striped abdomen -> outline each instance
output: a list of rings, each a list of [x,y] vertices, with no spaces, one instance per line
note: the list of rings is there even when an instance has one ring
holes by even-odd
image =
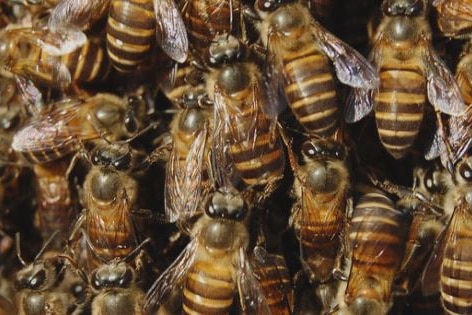
[[[205,314],[209,315],[216,314],[221,315],[228,314],[236,292],[236,285],[233,279],[233,267],[230,265],[219,263],[217,259],[209,262],[199,261],[194,264],[189,272],[184,286],[183,295],[183,314]]]
[[[443,305],[448,314],[472,314],[472,232],[470,228],[471,220],[470,209],[466,206],[457,207],[449,225],[450,231],[446,234],[447,240],[443,255],[440,283],[441,287],[441,297]]]
[[[338,125],[338,102],[334,79],[330,63],[328,58],[317,50],[316,46],[312,45],[305,45],[305,48],[292,51],[287,50],[281,55],[284,69],[285,85],[285,92],[287,96],[291,110],[300,124],[311,134],[327,137],[332,136],[337,129]]]
[[[86,82],[91,82],[104,80],[110,72],[110,64],[106,55],[104,46],[99,38],[94,39],[92,38],[86,42],[86,44],[80,48],[69,54],[62,56],[61,61],[69,70],[71,75],[72,81],[81,83]]]
[[[375,116],[379,137],[384,147],[394,158],[398,159],[404,157],[408,150],[413,144],[420,130],[420,126],[423,119],[423,108],[426,102],[425,78],[421,70],[414,64],[399,63],[388,67],[381,67],[379,74],[381,82],[378,92],[375,97]]]
[[[40,146],[33,150],[20,151],[23,156],[29,161],[35,164],[41,164],[49,162],[54,161],[67,155],[73,152],[77,152],[81,147],[80,141],[78,139],[71,136],[68,140],[64,141],[60,139],[52,138],[45,142]]]
[[[237,34],[237,29],[239,25],[239,15],[240,5],[239,0],[192,0],[187,2],[184,10],[183,17],[188,33],[190,43],[197,49],[207,49],[212,40],[219,34]]]
[[[109,13],[107,25],[107,51],[114,67],[119,71],[127,72],[135,70],[145,59],[151,49],[155,32],[156,24],[153,7],[153,2],[149,0],[117,0],[112,2]]]
[[[252,265],[254,274],[255,274],[263,292],[265,297],[265,301],[269,307],[272,315],[282,315],[291,314],[290,310],[291,306],[291,297],[293,288],[288,269],[284,257],[281,255],[266,253],[271,256],[263,258],[265,263],[258,263],[257,258]]]
[[[357,297],[387,303],[390,297],[393,281],[402,259],[405,232],[403,226],[404,215],[394,208],[392,201],[386,195],[376,192],[371,192],[361,197],[353,213],[348,236],[352,253],[352,265],[346,293],[346,303],[351,304]]]
[[[293,213],[292,220],[295,233],[301,245],[301,258],[307,265],[310,268],[312,281],[316,281],[325,282],[331,277],[336,261],[340,244],[340,237],[344,224],[345,197],[338,202],[336,199],[340,197],[336,194],[314,194],[305,188],[302,195],[303,200],[297,202],[300,207],[297,211]],[[339,203],[334,205],[332,203]]]

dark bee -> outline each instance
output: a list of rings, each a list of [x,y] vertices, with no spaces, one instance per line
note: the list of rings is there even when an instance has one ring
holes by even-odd
[[[127,72],[133,71],[145,61],[154,43],[154,35],[158,44],[167,55],[178,62],[183,62],[187,59],[188,43],[186,30],[178,9],[173,0],[102,0],[98,1],[80,0],[62,0],[54,9],[49,20],[49,25],[54,28],[58,26],[68,26],[68,25],[85,27],[98,17],[108,11],[107,34],[107,51],[113,65],[118,71]]]
[[[14,150],[23,154],[28,160],[39,164],[52,161],[78,151],[82,146],[82,142],[103,138],[111,142],[122,139],[129,139],[138,132],[141,127],[141,120],[137,117],[142,117],[144,108],[136,108],[119,97],[112,94],[99,94],[83,99],[66,99],[47,106],[53,109],[30,119],[15,135],[11,145]]]
[[[470,37],[472,29],[472,3],[467,0],[436,0],[432,2],[438,14],[438,20],[437,20],[440,31],[447,36],[458,37]]]
[[[297,120],[309,134],[324,137],[333,137],[339,126],[339,99],[332,67],[334,66],[337,78],[344,84],[363,89],[371,89],[378,86],[378,77],[373,67],[357,52],[325,29],[311,17],[308,8],[297,2],[293,3],[286,1],[268,1],[262,0],[256,2],[255,6],[262,20],[259,26],[261,40],[268,50],[270,66],[268,71],[273,92],[282,91],[288,100],[288,104]]]
[[[394,204],[385,194],[378,192],[370,192],[361,197],[353,212],[348,232],[349,246],[351,250],[351,263],[348,281],[344,296],[340,302],[341,307],[340,314],[386,314],[392,304],[392,289],[394,278],[400,266],[403,251],[405,232],[403,227],[405,218],[404,214],[394,208]]]
[[[413,0],[385,0],[382,5],[383,18],[376,32],[371,53],[371,60],[378,70],[381,83],[379,88],[370,90],[362,89],[354,89],[351,100],[346,109],[346,122],[355,122],[364,117],[374,109],[378,133],[383,146],[394,158],[399,159],[404,157],[412,146],[419,132],[424,115],[424,107],[428,99],[433,106],[435,110],[450,115],[457,116],[465,111],[465,106],[458,86],[449,70],[433,49],[431,41],[432,33],[426,17],[425,2]]]
[[[342,239],[345,222],[350,178],[346,163],[347,153],[343,144],[333,141],[311,138],[303,142],[300,151],[301,161],[297,162],[295,157],[291,155],[291,163],[295,176],[293,188],[293,193],[296,198],[292,211],[290,222],[300,243],[302,265],[313,283],[326,282],[331,278],[337,265],[342,245]]]
[[[223,36],[210,47],[210,62],[215,68],[207,77],[207,89],[210,100],[214,102],[214,107],[213,153],[224,177],[229,178],[234,174],[235,181],[240,180],[246,185],[266,185],[268,192],[274,187],[283,174],[285,163],[284,151],[275,126],[274,105],[270,103],[260,71],[254,63],[246,61],[240,61],[243,56],[243,47],[233,36]]]
[[[194,226],[192,232],[192,240],[182,253],[175,261],[156,281],[148,293],[145,305],[145,309],[149,310],[162,303],[168,298],[168,294],[181,285],[183,289],[183,314],[227,314],[234,303],[234,299],[238,292],[241,306],[243,312],[254,314],[270,314],[269,310],[258,282],[255,278],[246,253],[249,240],[248,231],[244,223],[248,209],[240,193],[227,191],[218,191],[210,198],[209,205],[205,209],[205,215],[200,218]]]
[[[27,315],[46,314],[49,312],[56,314],[70,314],[76,315],[81,314],[88,297],[86,290],[86,285],[80,273],[69,264],[66,258],[58,255],[58,252],[50,251],[44,252],[52,238],[47,242],[31,264],[26,265],[19,254],[20,261],[24,264],[24,268],[18,271],[15,276],[14,282],[17,292],[15,295],[15,302],[18,315]]]
[[[99,143],[90,153],[92,165],[84,180],[82,191],[82,201],[84,210],[75,224],[70,240],[74,240],[79,236],[75,235],[82,228],[89,237],[89,247],[87,255],[87,269],[92,269],[98,265],[97,256],[105,261],[109,261],[117,257],[125,257],[138,245],[132,213],[137,204],[138,190],[138,184],[131,174],[137,156],[128,145],[116,145],[105,143]]]

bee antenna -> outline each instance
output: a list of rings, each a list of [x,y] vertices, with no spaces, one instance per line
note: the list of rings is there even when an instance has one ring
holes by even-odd
[[[87,245],[91,250],[93,254],[101,263],[106,264],[107,262],[107,260],[99,254],[96,250],[95,246],[92,244],[90,239],[88,235],[84,229],[82,228],[80,229],[83,236]]]
[[[20,262],[23,266],[26,266],[27,264],[23,258],[22,258],[20,242],[20,234],[18,231],[15,235],[15,240],[16,246],[17,256]]]
[[[52,242],[57,235],[62,231],[58,230],[57,230],[50,236],[44,244],[43,246],[36,256],[35,255],[34,261],[38,260],[44,253],[47,248]]]
[[[148,237],[143,241],[134,249],[126,256],[125,256],[123,260],[124,262],[128,262],[137,255],[146,244],[150,243],[151,239],[151,238]]]
[[[84,282],[88,282],[88,278],[85,272],[80,268],[79,267],[77,263],[73,258],[68,255],[64,254],[59,254],[58,257],[62,258],[69,262],[74,268],[77,272],[78,274]]]

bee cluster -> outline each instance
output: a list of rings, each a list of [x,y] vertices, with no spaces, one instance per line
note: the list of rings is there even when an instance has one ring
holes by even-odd
[[[472,231],[472,158],[469,154],[471,142],[472,103],[472,0],[179,0],[0,0],[0,315],[75,314],[341,314],[472,314]]]

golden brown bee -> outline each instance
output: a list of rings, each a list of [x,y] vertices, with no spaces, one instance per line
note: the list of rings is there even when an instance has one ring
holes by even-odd
[[[12,42],[7,44],[9,48],[2,52],[6,62],[6,68],[13,73],[30,79],[42,86],[53,87],[65,90],[73,83],[82,84],[102,81],[106,79],[110,71],[110,64],[105,52],[104,41],[99,37],[93,37],[85,38],[84,34],[78,31],[70,31],[58,30],[54,32],[46,28],[39,29],[33,28],[15,28],[6,31],[6,41]],[[17,55],[18,45],[23,46],[28,45],[21,54]]]
[[[208,48],[208,47],[216,36],[224,34],[230,34],[239,37],[240,29],[240,24],[241,0],[231,0],[227,1],[221,0],[185,0],[182,6],[182,16],[188,32],[190,45],[195,50],[194,57],[198,57],[201,52]]]
[[[262,20],[259,26],[261,40],[268,50],[270,65],[269,74],[272,93],[280,91],[285,95],[289,106],[297,120],[309,134],[324,137],[333,137],[339,126],[339,99],[336,87],[335,75],[343,84],[364,89],[371,89],[376,87],[379,81],[375,70],[360,54],[322,27],[317,21],[313,19],[307,7],[297,2],[256,0],[256,8]],[[336,76],[332,70],[332,65],[336,72]]]
[[[176,260],[156,281],[148,293],[145,305],[145,310],[150,310],[165,301],[173,290],[181,286],[183,291],[183,314],[228,314],[238,293],[242,311],[248,314],[271,314],[260,286],[255,278],[246,253],[249,240],[249,233],[244,223],[248,210],[244,200],[239,193],[228,191],[217,191],[210,199],[209,204],[205,209],[205,215],[200,218],[194,226],[192,232],[192,240]]]
[[[303,142],[300,151],[301,160],[299,163],[294,156],[289,155],[295,176],[293,187],[293,194],[296,198],[290,218],[290,223],[300,244],[300,258],[303,268],[312,283],[327,282],[331,277],[339,262],[345,223],[350,178],[346,163],[347,153],[344,144],[329,140],[311,138]]]
[[[128,139],[136,134],[141,125],[140,117],[145,108],[136,108],[116,95],[110,94],[99,94],[83,99],[65,99],[48,106],[51,110],[34,117],[23,126],[13,137],[12,147],[15,151],[20,152],[30,161],[39,164],[52,161],[79,150],[82,146],[82,142],[102,138],[112,142],[117,140]]]
[[[371,53],[371,59],[378,71],[381,82],[379,89],[354,89],[351,100],[346,109],[346,121],[351,123],[359,120],[374,110],[378,134],[381,142],[390,155],[397,159],[403,158],[412,146],[419,132],[424,115],[424,107],[428,100],[433,106],[435,110],[450,115],[457,116],[465,111],[465,106],[458,86],[449,70],[433,49],[431,42],[431,30],[427,20],[424,1],[408,0],[385,0],[382,5],[383,17],[375,35],[373,47]]]
[[[65,157],[50,163],[44,164],[34,164],[33,169],[35,176],[37,205],[35,215],[35,224],[44,240],[49,238],[55,231],[67,232],[72,223],[78,214],[76,205],[74,203],[75,197],[72,189],[71,189],[67,175],[67,171],[71,162],[69,157]],[[55,244],[54,248],[62,248],[65,238],[54,238]]]
[[[108,11],[107,34],[107,51],[113,65],[118,71],[127,72],[136,70],[138,66],[144,62],[152,48],[155,36],[158,44],[169,57],[178,62],[183,62],[187,59],[188,43],[186,29],[177,7],[173,0],[78,0],[63,0],[52,11],[49,25],[54,28],[58,26],[75,26],[84,27],[101,15]]]
[[[281,254],[276,254],[270,253],[261,246],[256,246],[253,250],[253,254],[251,257],[251,263],[255,276],[259,283],[269,308],[272,315],[277,315],[292,314],[293,306],[293,286],[290,278],[289,271],[284,258]]]
[[[266,93],[266,89],[260,71],[254,63],[247,61],[239,61],[243,54],[241,44],[232,36],[223,36],[209,47],[210,63],[215,67],[207,77],[207,89],[210,100],[214,102],[213,154],[224,177],[242,181],[246,185],[265,185],[269,191],[274,187],[283,174],[285,163],[284,151],[275,126],[276,118],[274,114],[274,107]],[[221,186],[229,186],[226,182]]]
[[[132,213],[137,205],[138,184],[131,174],[135,165],[137,156],[128,145],[121,144],[100,143],[89,153],[92,165],[84,180],[82,191],[82,201],[84,210],[75,224],[71,237],[72,241],[77,238],[76,233],[82,228],[89,237],[89,247],[87,251],[87,269],[91,270],[99,264],[98,257],[107,262],[117,257],[125,257],[138,245]]]
[[[94,296],[92,302],[92,315],[115,314],[144,315],[143,305],[145,300],[145,292],[138,285],[139,276],[137,270],[128,261],[142,250],[144,242],[123,259],[116,258],[106,263],[102,264],[92,271],[89,277],[89,285]]]
[[[445,198],[444,207],[445,213],[452,213],[452,216],[443,235],[442,240],[438,242],[434,254],[428,263],[423,275],[423,288],[428,295],[440,291],[442,304],[447,314],[468,314],[472,312],[472,308],[469,302],[471,297],[467,284],[472,280],[468,271],[471,267],[472,261],[470,257],[472,238],[470,231],[471,214],[472,204],[471,199],[472,159],[468,156],[459,162],[455,169],[455,175],[456,185],[450,189]]]
[[[78,271],[73,268],[65,257],[59,256],[59,252],[49,251],[45,252],[45,248],[49,245],[47,241],[32,263],[28,265],[20,258],[25,267],[16,273],[14,282],[17,292],[15,295],[15,302],[18,315],[55,314],[71,314],[76,315],[81,314],[84,306],[87,300],[86,283]]]
[[[435,7],[438,15],[438,25],[441,32],[447,36],[458,37],[470,37],[472,29],[472,2],[469,0],[436,0],[432,2]]]
[[[348,233],[349,244],[351,251],[351,263],[349,276],[343,302],[347,306],[341,307],[340,314],[386,314],[391,305],[391,295],[394,278],[400,266],[403,251],[405,231],[403,227],[405,218],[404,214],[394,208],[394,204],[384,193],[376,192],[370,192],[361,197],[353,212]]]

